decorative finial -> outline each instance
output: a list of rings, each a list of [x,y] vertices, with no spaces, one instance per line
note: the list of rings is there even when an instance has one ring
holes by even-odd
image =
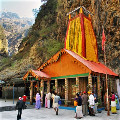
[[[69,19],[71,19],[71,14],[69,14]]]
[[[80,13],[83,13],[83,10],[81,6],[80,11]]]
[[[89,13],[88,18],[91,19],[91,15]]]

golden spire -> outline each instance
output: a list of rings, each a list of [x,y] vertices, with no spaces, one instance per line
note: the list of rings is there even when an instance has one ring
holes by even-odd
[[[81,6],[80,11],[80,13],[83,13],[83,10]]]
[[[88,18],[91,19],[91,15],[89,13]]]
[[[71,14],[69,14],[69,19],[71,19]]]

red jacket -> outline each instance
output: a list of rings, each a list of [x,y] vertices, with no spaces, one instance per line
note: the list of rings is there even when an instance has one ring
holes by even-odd
[[[112,94],[111,101],[115,101],[115,96],[116,95]]]
[[[23,102],[26,102],[27,96],[23,96],[22,99],[23,97]]]

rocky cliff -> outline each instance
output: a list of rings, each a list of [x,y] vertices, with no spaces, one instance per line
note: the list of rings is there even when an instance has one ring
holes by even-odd
[[[103,59],[103,53],[101,45],[102,41],[102,31],[104,27],[106,38],[106,46],[107,66],[111,69],[118,74],[120,73],[120,29],[120,13],[119,4],[120,6],[119,0],[65,0],[67,1],[59,0],[48,0],[47,3],[43,4],[41,7],[40,11],[37,16],[34,24],[28,34],[22,41],[22,42],[19,47],[19,53],[14,56],[8,60],[10,62],[5,62],[6,60],[1,61],[2,65],[0,69],[0,79],[7,79],[22,78],[26,71],[32,68],[36,69],[44,62],[48,59],[54,54],[62,48],[64,47],[64,43],[67,26],[68,22],[68,18],[67,13],[75,9],[76,7],[83,6],[88,10],[91,12],[92,16],[93,28],[95,32],[97,40],[98,46],[98,51],[99,61],[104,62]]]
[[[0,24],[4,29],[4,33],[5,31],[6,38],[8,42],[8,53],[10,56],[14,54],[18,53],[18,48],[23,38],[27,35],[28,31],[28,30],[33,23],[32,19],[24,18],[20,18],[16,13],[8,12],[3,12],[2,11],[0,20]]]
[[[5,35],[4,30],[2,26],[0,26],[0,54],[1,56],[7,54],[8,52],[8,43]]]

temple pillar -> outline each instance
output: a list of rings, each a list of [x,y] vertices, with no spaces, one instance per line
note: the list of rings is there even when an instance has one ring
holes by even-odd
[[[48,80],[47,83],[47,93],[51,92],[50,91],[50,80]]]
[[[40,86],[41,90],[40,92],[41,94],[41,101],[43,105],[43,99],[44,87],[44,80],[41,80],[41,88]]]
[[[117,91],[117,86],[115,78],[113,78],[113,80],[114,90],[113,91],[115,95]]]
[[[79,77],[76,77],[76,87],[77,85],[76,89],[76,93],[78,93],[80,91],[79,86],[80,81],[79,83]]]
[[[65,105],[68,105],[67,100],[68,102],[68,78],[65,78]]]
[[[30,103],[32,106],[33,102],[33,81],[31,81],[30,84]]]
[[[39,92],[39,81],[37,81],[37,92]]]
[[[41,80],[39,83],[39,93],[41,93],[41,88],[40,90],[41,86]]]
[[[92,78],[91,74],[89,74],[88,79],[88,81],[89,91],[92,92]]]
[[[55,92],[58,93],[58,81],[59,80],[55,79]]]
[[[100,85],[101,87],[100,76],[99,74],[97,77],[97,88],[98,100],[99,103],[102,104],[101,101],[101,89]]]
[[[102,96],[101,95],[101,87],[100,89],[101,84],[100,79],[100,75],[98,75],[97,78],[97,85],[98,97]]]

